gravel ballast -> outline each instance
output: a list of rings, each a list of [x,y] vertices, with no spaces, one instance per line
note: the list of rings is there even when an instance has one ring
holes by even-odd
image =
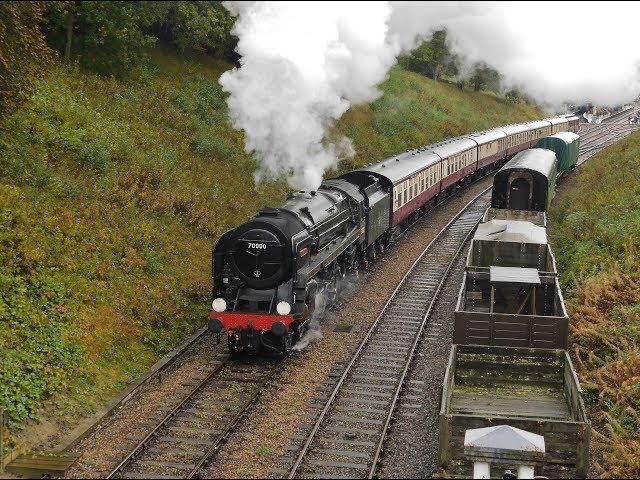
[[[371,271],[352,281],[338,305],[322,315],[322,325],[310,335],[315,340],[291,358],[282,362],[280,370],[259,400],[204,471],[203,477],[251,477],[258,478],[266,476],[281,462],[285,446],[296,442],[294,436],[301,425],[314,421],[315,412],[310,405],[312,399],[320,395],[330,379],[330,372],[337,362],[346,361],[382,308],[398,283],[415,260],[441,228],[471,199],[490,184],[490,179],[484,179],[455,195],[426,215],[392,248],[376,262]],[[225,352],[226,345],[215,346],[209,338],[200,343],[173,368],[163,374],[158,382],[151,382],[93,433],[73,449],[82,456],[67,474],[72,477],[83,478],[103,476],[119,463],[129,449],[148,432],[158,411],[177,399],[182,385],[205,371],[217,357]]]
[[[408,269],[443,226],[474,197],[492,183],[490,179],[484,179],[462,191],[421,219],[417,225],[375,264],[371,272],[351,286],[351,290],[342,301],[342,306],[326,313],[320,329],[323,338],[312,343],[289,361],[283,363],[282,374],[262,397],[261,401],[220,451],[208,469],[203,474],[207,477],[239,477],[262,478],[271,474],[282,475],[277,469],[291,460],[291,455],[285,447],[301,443],[295,434],[314,421],[317,411],[309,404],[313,399],[322,395],[333,382],[330,373],[336,362],[341,369]],[[337,326],[352,326],[349,334],[334,331]]]
[[[402,414],[396,416],[385,441],[381,463],[378,469],[377,476],[381,478],[428,478],[438,475],[438,423],[442,386],[444,375],[452,344],[455,306],[462,279],[466,254],[468,247],[468,242],[451,271],[436,302],[430,322],[441,322],[444,327],[438,330],[438,339],[434,341],[426,341],[422,339],[407,378],[406,384],[413,382],[422,388],[411,393],[419,398],[412,398],[411,403],[420,405],[410,417]]]

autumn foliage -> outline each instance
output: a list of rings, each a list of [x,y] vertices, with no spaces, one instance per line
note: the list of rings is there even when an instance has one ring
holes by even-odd
[[[571,317],[572,347],[595,430],[594,443],[596,454],[592,460],[595,475],[622,478],[636,478],[640,476],[640,178],[640,133],[636,134],[594,157],[559,199],[552,212],[552,232]]]
[[[51,51],[47,45],[39,26],[43,19],[43,14],[46,8],[45,2],[0,1],[0,114],[26,98],[32,86],[34,79],[39,77],[45,72],[51,58]]]

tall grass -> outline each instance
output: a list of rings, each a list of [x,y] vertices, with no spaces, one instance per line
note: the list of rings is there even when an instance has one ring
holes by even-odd
[[[13,432],[41,413],[71,420],[95,408],[203,322],[207,312],[212,244],[223,232],[250,217],[264,205],[281,203],[290,191],[283,180],[254,186],[253,178],[256,162],[244,152],[243,136],[228,125],[225,96],[216,80],[230,65],[205,58],[184,59],[159,50],[153,56],[158,72],[133,85],[99,77],[62,63],[38,84],[28,104],[0,121],[0,400],[8,411]],[[384,95],[374,103],[352,109],[334,130],[352,136],[358,156],[340,167],[345,170],[418,145],[469,130],[541,116],[535,109],[522,105],[516,107],[492,96],[463,92],[396,68],[382,88]]]
[[[601,457],[595,459],[596,474],[600,476],[636,478],[640,475],[640,132],[592,158],[551,212],[551,232],[571,315],[572,346],[577,360],[586,400],[594,417],[597,432],[594,441]]]

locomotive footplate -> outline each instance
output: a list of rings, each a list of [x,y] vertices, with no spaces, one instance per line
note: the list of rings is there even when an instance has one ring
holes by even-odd
[[[275,323],[281,323],[286,327],[286,331],[289,331],[291,325],[294,321],[294,315],[285,315],[263,314],[244,312],[216,312],[212,311],[209,315],[209,328],[215,333],[221,332],[220,324],[224,330],[229,330],[242,329],[251,327],[258,331],[264,331],[271,330]],[[218,325],[215,321],[221,322]]]

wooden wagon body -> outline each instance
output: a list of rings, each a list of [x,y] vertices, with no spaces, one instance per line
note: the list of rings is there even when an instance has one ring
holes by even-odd
[[[462,457],[465,430],[498,425],[508,425],[545,436],[546,452],[544,463],[535,473],[553,478],[584,477],[588,474],[590,428],[580,394],[581,390],[574,368],[566,351],[560,350],[468,345],[453,345],[445,375],[442,395],[439,425],[439,460],[448,475],[469,477],[473,466]]]

